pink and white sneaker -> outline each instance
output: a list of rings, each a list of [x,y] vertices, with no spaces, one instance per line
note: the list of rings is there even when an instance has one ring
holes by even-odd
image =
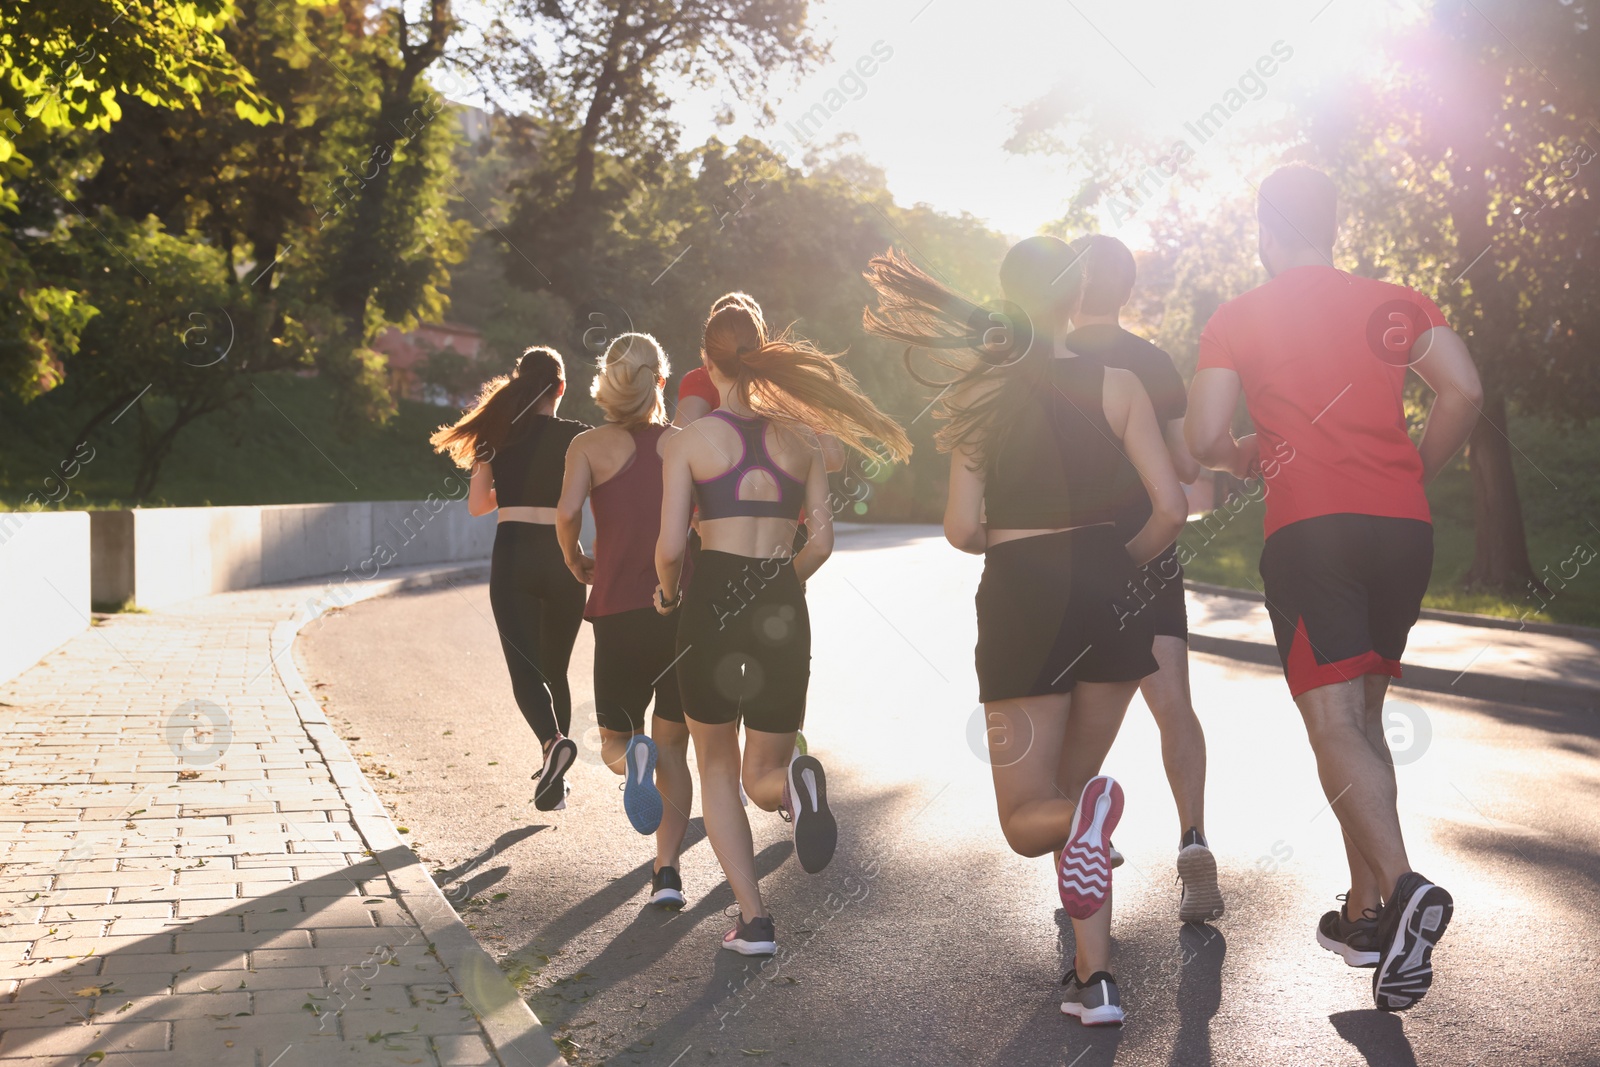
[[[1062,851],[1059,873],[1059,893],[1064,908],[1073,919],[1088,919],[1106,903],[1111,889],[1110,838],[1122,814],[1125,799],[1120,785],[1109,776],[1097,776],[1088,782],[1079,799],[1073,832]]]

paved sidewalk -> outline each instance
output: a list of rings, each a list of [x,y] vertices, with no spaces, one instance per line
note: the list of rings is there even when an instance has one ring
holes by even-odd
[[[210,596],[156,614],[109,617],[0,690],[0,1032],[0,1064],[204,1065],[274,1067],[387,1064],[547,1066],[561,1061],[537,1021],[424,873],[299,678],[289,648],[308,605],[327,592],[314,583]],[[414,568],[362,586],[343,602],[436,580],[463,568]]]
[[[1534,626],[1519,628],[1516,621],[1426,612],[1411,633],[1403,663],[1404,675],[1398,686],[1558,710],[1600,710],[1600,638],[1579,627]],[[1193,650],[1277,666],[1278,662],[1270,621],[1261,596],[1213,592],[1219,587],[1190,584],[1187,600]]]

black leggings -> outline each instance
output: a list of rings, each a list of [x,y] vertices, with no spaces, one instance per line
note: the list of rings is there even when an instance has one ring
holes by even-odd
[[[520,522],[503,522],[498,525],[491,558],[490,600],[518,707],[543,744],[571,730],[571,697],[567,677],[570,656],[581,625],[586,596],[585,588],[567,568],[552,525]]]

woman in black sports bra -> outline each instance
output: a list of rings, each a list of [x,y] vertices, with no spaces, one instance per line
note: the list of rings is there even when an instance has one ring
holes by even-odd
[[[837,837],[821,762],[793,747],[804,716],[810,668],[810,628],[802,585],[832,553],[833,535],[827,478],[817,433],[827,433],[865,453],[875,438],[899,461],[911,453],[904,431],[863,396],[836,358],[788,336],[769,339],[751,308],[734,302],[715,311],[706,323],[701,358],[720,396],[720,406],[669,440],[664,448],[661,532],[656,554],[658,611],[680,611],[677,665],[685,718],[696,750],[706,831],[737,900],[741,914],[722,947],[751,956],[775,952],[775,933],[757,884],[751,831],[739,796],[740,782],[758,808],[782,812],[793,824],[796,855],[807,872],[821,871],[832,857]],[[677,606],[691,505],[698,506],[701,545],[691,586]],[[803,506],[811,536],[797,555],[791,550]],[[741,718],[747,732],[743,754],[738,741]]]
[[[1011,305],[995,314],[948,290],[893,252],[873,260],[868,275],[880,304],[864,316],[867,331],[907,344],[907,367],[914,348],[970,352],[934,360],[955,375],[929,384],[943,387],[939,443],[953,454],[944,530],[954,547],[986,557],[977,599],[978,639],[975,657],[1000,823],[1012,850],[1031,857],[1061,852],[1054,879],[1074,928],[1076,953],[1062,1010],[1088,1025],[1120,1024],[1123,1015],[1111,968],[1110,839],[1124,804],[1119,784],[1099,772],[1140,678],[1157,670],[1150,619],[1128,595],[1137,567],[1160,553],[1181,531],[1186,503],[1147,396],[1133,374],[1079,357],[1063,346],[1082,282],[1080,250],[1054,238],[1036,237],[1012,247],[1001,267],[1001,284]],[[1113,524],[1129,493],[1148,492],[1154,515],[1126,545]]]
[[[448,453],[458,465],[473,472],[467,507],[474,516],[498,509],[498,523],[491,561],[490,592],[491,605],[518,707],[543,746],[544,764],[536,774],[535,807],[542,811],[562,809],[566,793],[564,775],[576,757],[576,745],[569,737],[572,701],[566,673],[585,607],[585,587],[566,566],[555,528],[568,444],[589,426],[555,416],[566,385],[561,355],[547,347],[530,347],[523,353],[511,375],[487,382],[475,407],[454,424],[437,430],[430,439],[437,451]]]

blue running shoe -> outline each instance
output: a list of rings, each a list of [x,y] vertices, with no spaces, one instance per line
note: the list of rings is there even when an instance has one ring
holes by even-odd
[[[663,817],[663,800],[654,782],[654,772],[657,760],[657,747],[647,735],[637,734],[629,742],[625,756],[624,807],[630,822],[636,831],[643,835],[655,833]]]

